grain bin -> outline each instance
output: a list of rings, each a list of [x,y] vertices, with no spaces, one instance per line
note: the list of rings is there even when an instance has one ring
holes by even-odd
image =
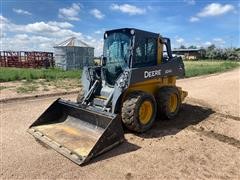
[[[55,46],[54,45],[55,58],[55,62],[56,66],[65,70],[76,69],[80,69],[84,67],[82,66],[86,66],[93,65],[94,61],[93,62],[94,54],[94,48],[89,46],[89,45],[82,41],[74,37],[70,38],[65,41]]]

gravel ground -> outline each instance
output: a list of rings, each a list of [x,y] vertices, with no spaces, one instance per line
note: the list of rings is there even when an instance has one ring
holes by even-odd
[[[44,79],[38,79],[27,82],[29,81],[24,80],[18,81],[4,82],[0,82],[0,101],[7,101],[10,99],[25,98],[42,95],[46,95],[46,96],[57,93],[61,93],[78,92],[80,89],[80,84],[79,79],[63,79],[48,81]]]
[[[156,121],[153,128],[145,134],[134,134],[127,132],[125,134],[126,141],[116,148],[100,156],[92,161],[88,165],[81,167],[75,164],[55,151],[36,142],[26,131],[28,127],[57,97],[42,98],[1,104],[1,120],[0,127],[1,137],[0,141],[1,147],[1,166],[0,179],[54,179],[58,178],[75,179],[184,179],[240,179],[240,133],[239,100],[239,84],[235,82],[240,80],[239,69],[233,71],[212,76],[207,76],[182,80],[178,83],[189,92],[189,96],[183,106],[179,115],[175,120],[169,121]],[[75,99],[75,95],[64,96],[65,99]]]
[[[182,87],[188,91],[189,93],[189,97],[199,100],[200,100],[200,102],[204,101],[207,105],[223,113],[232,115],[240,117],[240,68],[235,69],[235,70],[220,74],[209,75],[205,76],[187,79],[180,80],[178,81],[178,85]]]

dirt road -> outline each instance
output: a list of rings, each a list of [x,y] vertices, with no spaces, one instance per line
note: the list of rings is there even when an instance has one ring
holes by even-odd
[[[189,93],[190,98],[187,99],[178,117],[172,121],[157,121],[149,132],[141,135],[128,133],[125,134],[126,140],[123,144],[96,159],[86,166],[80,167],[53,150],[39,144],[25,131],[28,127],[47,107],[56,97],[1,104],[1,119],[0,123],[1,137],[0,141],[1,147],[1,170],[0,179],[17,179],[15,178],[42,179],[68,178],[77,179],[180,179],[206,179],[210,178],[219,179],[240,179],[240,119],[238,114],[239,100],[239,84],[235,82],[240,81],[239,69],[227,73],[211,76],[190,79],[180,80],[179,84],[184,87]],[[66,99],[74,99],[74,95],[63,97]],[[215,91],[222,94],[214,94]]]
[[[232,115],[240,117],[240,70],[239,68],[225,73],[220,74],[208,75],[203,78],[204,77],[199,77],[187,79],[180,80],[178,81],[178,85],[188,90],[190,99],[191,98],[195,98],[193,99],[199,100],[207,105],[212,107],[217,110],[223,113]]]

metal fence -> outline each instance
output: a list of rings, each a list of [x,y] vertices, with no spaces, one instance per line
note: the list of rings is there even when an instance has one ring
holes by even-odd
[[[30,51],[32,52],[26,51],[0,51],[0,67],[9,67],[28,68],[39,68],[43,67],[46,68],[50,67],[54,67],[54,63],[53,54],[52,52],[48,52]]]

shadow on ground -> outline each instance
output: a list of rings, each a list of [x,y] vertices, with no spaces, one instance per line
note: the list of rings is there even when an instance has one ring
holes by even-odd
[[[175,119],[171,120],[157,120],[151,129],[145,133],[141,134],[134,134],[137,136],[143,138],[158,138],[170,135],[174,135],[191,125],[195,125],[204,120],[208,118],[211,114],[215,113],[212,109],[195,105],[187,104],[183,104],[178,116]],[[90,161],[89,164],[108,159],[116,156],[134,151],[135,151],[141,148],[141,147],[131,143],[132,142],[126,141],[124,143],[110,151],[109,151],[98,157]],[[133,133],[125,129],[125,134],[128,133]]]
[[[126,140],[127,141],[125,141],[121,144],[115,148],[93,159],[89,162],[83,165],[83,166],[89,164],[95,163],[99,161],[105,160],[116,156],[131,152],[135,151],[141,148],[141,147],[132,143],[131,143]]]
[[[174,135],[191,125],[195,125],[208,118],[211,114],[216,113],[210,108],[204,107],[196,105],[187,104],[183,104],[181,109],[178,115],[175,119],[169,120],[160,120],[158,119],[153,126],[148,132],[141,134],[135,134],[138,136],[144,138],[157,138],[166,136],[170,135]]]

